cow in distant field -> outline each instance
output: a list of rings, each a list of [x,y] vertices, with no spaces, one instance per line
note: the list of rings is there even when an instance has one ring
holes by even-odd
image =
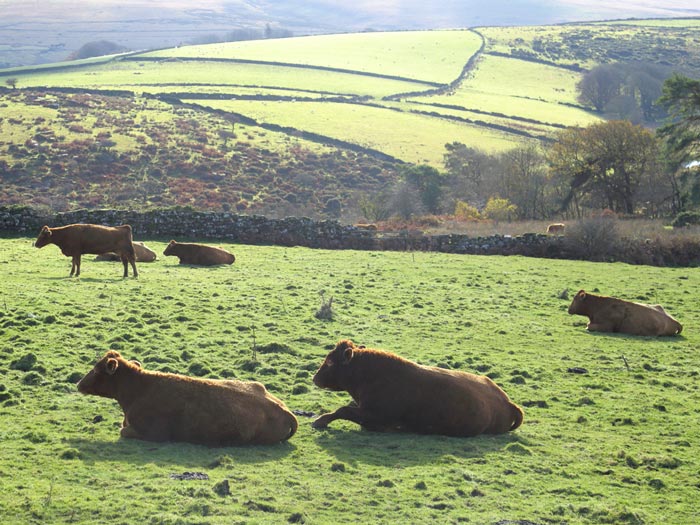
[[[55,228],[43,227],[34,245],[39,248],[52,243],[58,246],[64,255],[72,257],[72,265],[70,276],[80,276],[81,254],[100,254],[108,252],[113,252],[118,254],[124,266],[123,278],[128,276],[128,263],[132,266],[134,278],[139,276],[135,265],[135,254],[132,239],[132,231],[131,226],[127,225],[112,227],[90,224],[74,224]]]
[[[681,324],[671,316],[659,305],[650,305],[631,302],[615,298],[593,294],[580,290],[574,298],[568,310],[568,314],[588,316],[589,320],[587,327],[588,331],[609,332],[617,332],[645,336],[670,336],[680,334],[683,328]]]
[[[336,391],[347,391],[355,402],[320,417],[313,422],[313,428],[324,428],[335,419],[347,419],[371,431],[406,432],[464,437],[486,434],[499,434],[514,430],[523,422],[523,410],[510,401],[506,393],[489,378],[464,372],[419,365],[390,352],[357,346],[351,341],[342,339],[329,354],[312,379],[316,386]]]
[[[295,434],[298,424],[296,418],[279,399],[269,393],[261,383],[232,380],[213,380],[144,370],[137,361],[126,361],[117,351],[109,351],[77,385],[79,392],[117,400],[124,413],[121,437],[153,441],[177,441],[213,446],[272,444],[287,440]]]
[[[548,226],[546,232],[547,234],[554,235],[562,235],[565,233],[566,225],[563,223],[554,223],[549,225]]]
[[[229,252],[223,249],[201,244],[193,243],[181,243],[171,240],[163,253],[167,256],[178,256],[180,264],[184,264],[208,266],[216,265],[231,264],[235,261],[235,256]]]
[[[142,242],[133,242],[133,245],[135,253],[135,262],[152,262],[156,260],[157,256],[155,252],[149,248]],[[109,261],[113,262],[121,260],[120,256],[113,252],[109,252],[98,255],[94,260],[97,261]]]

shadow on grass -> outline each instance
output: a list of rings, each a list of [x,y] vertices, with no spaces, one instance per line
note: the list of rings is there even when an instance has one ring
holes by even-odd
[[[675,335],[650,336],[636,335],[620,332],[607,332],[591,331],[585,330],[585,333],[594,338],[615,338],[636,341],[655,341],[667,343],[672,343],[687,340],[683,333]]]
[[[214,468],[220,465],[223,457],[234,463],[254,464],[280,460],[296,450],[296,446],[289,442],[263,446],[219,447],[209,447],[185,443],[160,443],[120,438],[116,441],[108,441],[91,438],[71,438],[64,440],[64,443],[79,451],[80,457],[85,464],[94,464],[104,462],[127,462],[138,465],[155,464],[168,464],[179,465],[185,468]]]
[[[438,462],[442,459],[448,462],[450,458],[478,458],[494,452],[502,452],[508,448],[519,454],[523,449],[527,450],[528,442],[516,433],[510,433],[498,435],[484,435],[468,438],[402,433],[384,433],[358,430],[326,429],[319,432],[315,439],[317,444],[341,461],[351,464],[368,464],[380,466],[393,466],[399,464],[403,466],[413,466]]]

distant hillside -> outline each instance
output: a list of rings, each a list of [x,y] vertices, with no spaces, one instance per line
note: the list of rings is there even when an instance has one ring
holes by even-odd
[[[111,0],[52,0],[48,2],[0,2],[0,67],[11,67],[61,61],[77,51],[81,46],[91,41],[108,40],[131,50],[155,49],[219,38],[233,31],[284,28],[298,35],[376,31],[444,29],[480,26],[539,25],[556,23],[628,18],[673,17],[700,16],[700,8],[685,0],[661,0],[652,3],[629,0],[619,0],[612,2],[585,2],[581,0],[494,0],[487,2],[444,0],[438,3],[415,0],[383,0],[347,3],[323,0],[200,0],[195,4],[174,0],[130,0],[126,2]]]
[[[660,61],[672,71],[693,72],[700,62],[700,19],[664,21],[637,21],[528,27],[488,27],[471,30],[356,33],[181,47],[37,67],[0,71],[0,80],[12,80],[17,89],[4,91],[0,124],[0,167],[4,185],[0,203],[31,201],[55,208],[115,205],[145,207],[172,205],[265,212],[328,215],[355,206],[360,195],[371,195],[395,181],[400,163],[426,163],[442,169],[445,144],[457,142],[495,154],[523,144],[545,144],[563,128],[597,122],[603,117],[577,101],[576,85],[588,68],[625,58],[634,61]]]

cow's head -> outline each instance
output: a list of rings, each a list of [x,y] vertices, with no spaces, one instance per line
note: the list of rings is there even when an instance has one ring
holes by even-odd
[[[587,294],[584,290],[580,290],[573,299],[571,305],[569,306],[568,313],[574,315],[572,314],[577,314],[581,313],[584,304],[587,298]]]
[[[123,370],[130,368],[141,368],[141,364],[137,361],[126,362],[118,352],[114,351],[109,351],[98,361],[92,370],[81,379],[77,385],[78,390],[84,394],[88,394],[111,398],[116,398],[117,383],[116,378]]]
[[[34,244],[35,247],[40,248],[52,242],[52,233],[49,227],[45,225],[41,230]]]
[[[345,381],[347,377],[347,366],[354,357],[354,350],[357,348],[353,342],[349,340],[342,340],[336,346],[326,357],[323,363],[314,376],[313,381],[316,386],[332,390],[346,390],[345,385]]]
[[[167,256],[173,254],[173,251],[177,241],[171,240],[165,249],[163,253]]]

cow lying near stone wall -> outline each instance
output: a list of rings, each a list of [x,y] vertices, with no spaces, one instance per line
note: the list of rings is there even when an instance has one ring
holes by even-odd
[[[114,252],[118,254],[124,266],[123,278],[128,276],[128,263],[132,266],[134,277],[139,276],[135,264],[135,254],[132,242],[132,226],[126,225],[115,227],[110,227],[92,224],[72,224],[67,226],[52,228],[46,226],[42,228],[34,246],[40,248],[52,243],[58,246],[64,255],[72,257],[72,265],[70,276],[80,276],[81,254],[100,254],[108,252]]]
[[[116,399],[125,413],[120,436],[151,441],[179,441],[212,446],[259,444],[272,444],[292,438],[297,429],[297,420],[281,400],[268,393],[262,383],[231,380],[212,380],[144,370],[138,362],[125,360],[117,351],[109,351],[76,386],[81,393]]]
[[[593,294],[580,290],[574,298],[568,310],[568,314],[588,316],[589,320],[587,327],[588,331],[609,332],[620,332],[634,335],[651,336],[670,336],[680,334],[683,328],[681,324],[667,313],[660,305],[650,305],[631,302],[615,298]]]
[[[227,264],[232,264],[235,260],[235,256],[227,251],[222,249],[202,244],[192,243],[181,243],[171,240],[164,251],[164,255],[169,256],[178,256],[180,264],[185,264],[209,266]]]
[[[335,419],[344,419],[357,423],[367,430],[392,432],[397,431],[467,437],[482,434],[501,434],[518,428],[523,420],[523,410],[510,401],[507,395],[490,378],[463,372],[419,365],[388,352],[357,346],[352,341],[342,340],[328,355],[312,380],[319,387],[337,391],[348,391],[355,403],[319,417],[313,424],[314,429],[324,428]]]

